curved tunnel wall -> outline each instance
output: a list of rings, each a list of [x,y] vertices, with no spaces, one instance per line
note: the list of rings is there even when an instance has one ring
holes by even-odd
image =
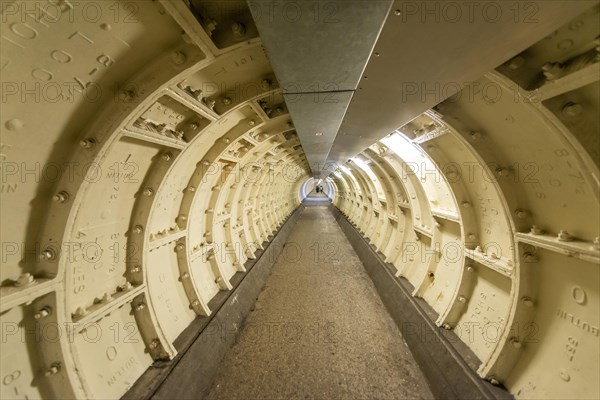
[[[93,24],[89,4],[19,2],[5,7],[1,35],[9,40],[2,48],[3,109],[2,274],[2,398],[119,398],[155,360],[172,358],[176,353],[173,342],[197,315],[210,315],[209,303],[218,291],[231,289],[230,277],[244,271],[244,264],[299,204],[297,193],[308,172],[304,155],[271,68],[258,39],[247,37],[230,45],[214,42],[202,31],[194,44],[159,2],[93,2],[98,18]]]
[[[531,101],[536,92],[523,90],[516,102],[513,97],[514,83],[498,72],[492,72],[480,80],[481,86],[492,85],[500,91],[496,102],[481,94],[468,101],[460,94],[429,111],[367,149],[331,175],[336,190],[335,205],[396,269],[396,276],[406,278],[414,288],[413,295],[424,299],[436,313],[438,325],[452,331],[473,351],[480,363],[477,371],[481,377],[503,384],[518,398],[595,398],[598,394],[598,385],[590,383],[599,372],[598,297],[600,282],[598,232],[598,160],[592,149],[581,144],[579,134],[592,141],[598,138],[597,126],[585,135],[580,124],[586,113],[597,109],[598,95],[585,87],[542,102]],[[564,110],[582,102],[587,109],[575,118]]]
[[[183,2],[96,2],[93,7],[67,2],[15,2],[2,6],[2,255],[1,298],[3,398],[104,398],[121,396],[154,361],[175,356],[174,340],[197,315],[210,315],[209,301],[220,291],[230,289],[230,279],[301,202],[298,195],[310,172],[278,85],[250,18],[245,32],[231,30],[231,20],[198,23]],[[453,330],[480,360],[479,375],[504,383],[516,397],[597,397],[598,353],[599,254],[598,245],[598,68],[593,19],[598,17],[597,9],[579,18],[577,35],[569,26],[482,78],[478,84],[498,91],[459,94],[373,145],[326,179],[335,205],[346,215],[414,287],[414,295],[423,298],[437,313],[437,324]],[[568,39],[572,42],[568,49],[557,45]]]

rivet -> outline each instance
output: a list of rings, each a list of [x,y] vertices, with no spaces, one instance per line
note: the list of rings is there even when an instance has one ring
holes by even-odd
[[[520,219],[524,219],[527,218],[528,214],[525,210],[520,209],[516,209],[515,212],[516,216]]]
[[[566,242],[573,241],[573,237],[566,231],[562,230],[560,230],[558,234],[558,240],[564,242]]]
[[[460,295],[457,299],[459,302],[464,304],[467,301],[465,297],[461,295],[461,297]]]
[[[60,203],[64,203],[68,201],[70,197],[67,191],[61,191],[59,192],[53,196],[53,201]]]
[[[545,232],[536,225],[533,225],[530,231],[531,234],[536,235],[541,235]]]
[[[148,187],[144,189],[143,194],[148,197],[153,195],[154,191],[152,188]]]
[[[394,12],[394,13],[396,16],[400,16],[402,13],[400,9],[396,9]]]
[[[79,307],[73,312],[72,316],[78,318],[82,317],[87,314],[87,310],[83,307]]]
[[[24,126],[24,122],[19,119],[15,118],[10,120],[9,120],[5,123],[5,127],[9,130],[12,131],[16,131],[21,130]]]
[[[50,367],[44,372],[44,375],[48,377],[56,374],[60,371],[61,365],[59,362],[54,362],[56,363],[52,363]]]
[[[80,141],[80,146],[86,149],[91,149],[95,146],[96,142],[95,139],[91,138],[87,138]]]
[[[513,347],[513,348],[518,349],[520,349],[522,346],[521,342],[516,337],[512,337],[514,338],[509,339],[509,341]]]
[[[221,102],[225,105],[227,106],[231,104],[232,102],[231,98],[229,97],[225,97],[221,99]]]
[[[583,108],[580,104],[576,103],[568,102],[562,109],[562,113],[567,116],[570,117],[575,117],[581,114],[583,110]]]
[[[261,82],[261,88],[264,90],[268,90],[270,87],[272,83],[271,80],[267,79],[263,79]]]
[[[143,311],[145,309],[145,305],[144,303],[140,303],[136,305],[135,310],[138,311]]]
[[[489,377],[489,381],[492,385],[496,386],[500,385],[500,381],[497,378],[493,377]]]
[[[161,342],[157,339],[153,339],[149,346],[151,349],[155,349],[159,347],[160,343]]]
[[[143,231],[143,227],[141,225],[137,225],[133,228],[133,232],[137,234],[141,234]]]
[[[181,51],[177,50],[179,51],[174,51],[171,56],[171,59],[175,65],[181,65],[185,63],[187,59],[187,57],[185,53]]]
[[[34,319],[38,320],[47,317],[49,314],[50,316],[51,309],[50,307],[44,307],[34,314]]]
[[[162,160],[166,161],[170,161],[172,157],[172,154],[168,152],[167,153],[163,153],[161,156]]]
[[[246,32],[246,28],[245,25],[239,22],[235,22],[231,27],[233,34],[236,39],[241,39],[245,36]]]
[[[51,261],[56,259],[56,253],[54,249],[50,248],[46,248],[46,249],[42,251],[42,258],[47,261]]]
[[[513,71],[519,69],[524,63],[525,59],[521,56],[517,56],[508,61],[505,65],[511,70]]]
[[[527,296],[525,296],[521,298],[523,305],[529,308],[533,307],[534,306],[534,302],[533,299]]]

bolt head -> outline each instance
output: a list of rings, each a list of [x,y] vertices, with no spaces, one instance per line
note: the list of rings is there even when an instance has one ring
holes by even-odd
[[[69,194],[65,191],[60,191],[60,192],[54,195],[53,197],[53,201],[60,203],[63,203],[69,200]]]
[[[56,254],[53,249],[47,248],[49,249],[45,249],[42,253],[42,258],[47,261],[51,261],[55,259],[56,258]]]
[[[558,234],[558,240],[561,241],[565,242],[572,241],[573,239],[573,238],[567,231],[561,230],[560,230]]]
[[[175,65],[180,65],[184,64],[187,60],[187,56],[184,52],[177,50],[179,51],[174,51],[171,56],[171,59]]]
[[[91,149],[95,146],[96,142],[95,140],[91,138],[87,138],[80,141],[80,146],[86,149]]]
[[[59,371],[59,366],[57,365],[53,365],[44,372],[45,376],[51,376],[57,374]]]
[[[581,114],[583,110],[583,108],[580,104],[576,103],[568,102],[562,109],[562,113],[566,116],[571,117],[575,117]]]
[[[533,299],[527,296],[525,296],[521,298],[522,303],[527,307],[529,307],[529,308],[534,306],[534,302]]]
[[[47,317],[49,314],[49,309],[45,308],[42,308],[41,310],[34,314],[34,319],[38,320]]]
[[[530,231],[530,233],[536,235],[540,235],[544,233],[545,232],[536,225],[533,225]]]

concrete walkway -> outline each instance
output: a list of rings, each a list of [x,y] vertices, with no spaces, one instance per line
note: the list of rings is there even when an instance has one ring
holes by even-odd
[[[328,200],[321,195],[318,199],[313,196],[306,201],[306,208],[295,226],[260,295],[241,332],[240,338],[221,363],[208,397],[215,399],[417,399],[433,397],[426,384],[398,329],[384,307],[370,279],[328,208]]]

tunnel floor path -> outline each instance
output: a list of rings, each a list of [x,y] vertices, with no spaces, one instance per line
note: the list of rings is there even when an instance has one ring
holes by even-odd
[[[314,195],[305,200],[306,207],[289,237],[256,303],[255,308],[249,315],[241,331],[239,340],[229,351],[220,365],[207,399],[406,399],[433,398],[419,369],[394,322],[387,312],[362,264],[330,212],[327,197]]]

